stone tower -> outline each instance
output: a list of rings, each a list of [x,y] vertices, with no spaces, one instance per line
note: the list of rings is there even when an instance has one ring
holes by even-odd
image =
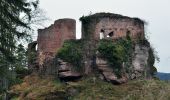
[[[141,20],[137,18],[133,18],[117,14],[109,13],[97,13],[95,14],[81,17],[80,20],[82,23],[82,39],[86,41],[85,48],[84,47],[85,54],[83,58],[84,62],[85,72],[87,74],[91,73],[93,69],[96,52],[92,52],[95,51],[96,47],[97,44],[100,39],[111,39],[113,40],[126,37],[127,36],[129,36],[134,40],[144,39],[144,21]]]
[[[59,48],[61,48],[65,40],[74,39],[76,39],[76,21],[74,19],[70,19],[66,18],[68,19],[62,19],[56,20],[54,24],[47,28],[43,29],[39,29],[38,31],[38,35],[37,42],[34,42],[35,45],[31,45],[33,46],[32,48],[30,43],[28,48],[36,50],[35,49],[36,45],[35,43],[37,43],[37,50],[36,52],[37,58],[36,62],[39,67],[38,70],[44,69],[43,67],[47,65],[44,65],[44,62],[52,62],[49,60],[52,60],[55,56]],[[44,68],[47,69],[51,69],[49,68]],[[31,68],[29,69],[33,69],[35,68]]]

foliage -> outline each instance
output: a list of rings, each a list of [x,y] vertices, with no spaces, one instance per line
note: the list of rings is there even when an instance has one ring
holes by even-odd
[[[36,16],[39,15],[38,9],[38,0],[0,0],[0,77],[7,79],[8,79],[9,83],[11,84],[21,82],[21,81],[19,78],[13,77],[16,76],[13,72],[19,68],[21,69],[25,67],[26,67],[27,63],[26,62],[27,60],[24,47],[22,46],[26,44],[26,42],[27,42],[31,40],[31,34],[29,33],[33,33],[32,30],[32,24],[34,24],[36,23],[35,19],[37,19],[38,20]]]
[[[73,64],[74,68],[77,68],[75,69],[80,70],[82,66],[81,65],[83,54],[82,56],[83,41],[81,40],[69,40],[64,42],[63,47],[58,50],[57,57],[62,59],[63,60],[72,64]]]
[[[0,7],[1,11],[0,14],[0,22],[1,20],[0,27],[0,51],[4,56],[6,60],[13,61],[10,58],[14,56],[13,52],[15,49],[17,42],[21,39],[28,39],[29,34],[26,33],[24,29],[29,29],[28,23],[31,19],[31,12],[33,9],[33,5],[35,9],[36,8],[38,3],[37,1],[32,2],[28,2],[24,0],[15,1],[7,0],[1,0]],[[20,19],[21,13],[28,19],[23,20],[21,17]]]
[[[23,45],[21,44],[20,43],[17,47],[16,52],[16,56],[15,54],[16,58],[15,65],[13,66],[18,67],[27,67],[27,58],[26,51]]]
[[[12,99],[15,98],[17,98],[21,100],[30,99],[40,100],[44,100],[54,97],[56,97],[56,99],[51,99],[54,100],[63,100],[63,95],[65,99],[66,98],[64,92],[65,94],[64,88],[65,90],[65,84],[63,84],[60,82],[53,79],[55,78],[48,76],[44,77],[46,78],[41,78],[37,75],[31,75],[26,77],[25,77],[23,81],[23,83],[12,86],[11,89],[10,93],[13,94],[19,93],[17,94],[19,95],[13,95]],[[53,95],[56,93],[56,96]]]
[[[53,82],[55,81],[49,79],[49,78],[42,79],[37,77],[38,76],[27,76],[29,77],[25,78],[23,83],[18,85],[13,86],[10,91],[19,94],[18,97],[22,100],[29,99],[44,100],[48,98],[48,99],[53,97],[53,99],[51,100],[169,100],[170,98],[170,86],[168,82],[156,80],[134,80],[122,85],[114,85],[110,83],[104,81],[97,78],[96,78],[95,82],[92,77],[90,78],[85,78],[77,82],[68,82],[67,85],[58,81]],[[70,89],[73,89],[74,91],[78,91],[73,95],[74,94],[71,95]]]
[[[122,64],[125,63],[130,62],[132,57],[131,58],[133,49],[133,44],[130,38],[123,38],[118,40],[117,40],[113,42],[112,40],[106,40],[104,39],[100,41],[97,49],[103,58],[107,59],[108,62],[113,69],[114,69],[117,74],[121,74],[120,73],[122,66]]]

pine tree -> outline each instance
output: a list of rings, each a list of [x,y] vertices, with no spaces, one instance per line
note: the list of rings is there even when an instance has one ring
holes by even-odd
[[[6,73],[4,72],[10,68],[14,68],[11,65],[15,63],[16,59],[16,54],[17,44],[22,41],[27,41],[30,37],[30,36],[27,31],[31,29],[29,25],[29,23],[31,20],[32,19],[31,12],[37,8],[38,2],[39,1],[35,1],[17,0],[0,0],[0,73]]]
[[[9,84],[8,83],[9,80],[13,79],[14,75],[12,73],[16,66],[24,66],[26,62],[25,61],[25,57],[26,57],[24,53],[23,47],[22,45],[18,45],[19,43],[23,43],[23,41],[27,41],[32,38],[30,36],[30,35],[28,31],[31,30],[30,23],[32,23],[32,18],[36,17],[31,14],[33,14],[32,12],[36,11],[36,9],[38,5],[38,1],[17,0],[0,0],[0,80],[2,83],[3,81],[5,85],[0,86],[0,94],[4,92],[5,94],[6,92],[5,91],[1,91],[1,89],[6,90],[8,89],[8,87],[12,82]],[[4,99],[7,99],[6,95],[5,97],[4,95]],[[13,80],[11,81],[16,81],[17,80]]]

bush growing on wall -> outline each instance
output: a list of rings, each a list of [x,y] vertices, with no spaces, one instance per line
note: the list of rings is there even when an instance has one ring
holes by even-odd
[[[133,49],[133,44],[130,38],[123,38],[118,40],[117,39],[114,43],[112,40],[106,40],[104,39],[99,42],[98,47],[97,49],[103,58],[107,59],[108,62],[110,66],[114,69],[115,73],[120,74],[120,70],[121,72],[123,61],[124,63],[129,62],[127,63],[131,62],[131,58],[133,57],[131,57]]]
[[[81,69],[81,64],[83,55],[82,57],[82,55],[83,41],[79,40],[67,40],[69,41],[65,41],[62,48],[60,48],[57,54],[57,57],[63,60],[72,64],[77,70]]]

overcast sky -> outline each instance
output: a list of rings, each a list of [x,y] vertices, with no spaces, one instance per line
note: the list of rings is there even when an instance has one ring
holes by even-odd
[[[170,0],[119,0],[40,0],[40,8],[41,8],[46,11],[46,16],[51,20],[45,23],[46,27],[53,23],[54,23],[55,20],[62,18],[71,18],[76,19],[77,23],[77,38],[80,38],[81,34],[81,23],[79,22],[79,18],[83,15],[89,15],[90,13],[103,12],[107,12],[120,14],[132,17],[138,17],[144,20],[149,23],[148,24],[146,29],[146,33],[149,38],[149,40],[155,49],[157,51],[160,58],[160,62],[155,64],[159,72],[169,72],[170,74],[170,18]]]

